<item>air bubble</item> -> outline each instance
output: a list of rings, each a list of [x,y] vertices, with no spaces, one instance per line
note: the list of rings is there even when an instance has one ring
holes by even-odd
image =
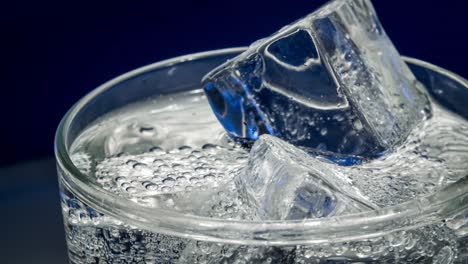
[[[161,191],[165,192],[169,192],[173,189],[171,187],[167,186],[163,186],[161,189]]]
[[[129,193],[134,193],[138,190],[134,187],[127,187],[125,190]]]
[[[329,131],[325,128],[323,128],[320,130],[320,134],[323,136],[325,136],[328,132]]]
[[[195,161],[199,158],[198,157],[194,155],[190,155],[186,158],[191,161]]]
[[[190,146],[182,146],[177,149],[181,152],[179,153],[187,154],[191,153],[192,149]]]
[[[172,170],[168,165],[163,164],[163,165],[158,166],[159,170],[162,172],[168,172]]]
[[[164,164],[164,160],[160,159],[156,159],[152,162],[156,165],[163,165]]]
[[[203,154],[201,151],[195,150],[191,152],[192,155],[198,158],[204,155]]]
[[[211,182],[215,180],[216,178],[215,176],[211,174],[208,174],[203,177],[206,181]]]
[[[146,164],[139,162],[135,163],[131,166],[135,169],[147,168],[148,166]]]
[[[218,148],[217,145],[211,144],[206,144],[202,146],[202,150],[206,153],[210,154],[214,154],[216,153]]]
[[[168,177],[162,181],[162,183],[168,186],[171,186],[175,184],[175,179],[171,177]]]
[[[179,170],[183,169],[183,165],[179,164],[173,164],[172,167],[174,170]]]
[[[195,172],[202,174],[204,174],[208,172],[208,169],[206,168],[201,167],[197,167],[196,169],[195,167]]]
[[[131,159],[127,160],[126,163],[128,165],[132,165],[139,162],[136,161]]]
[[[176,178],[176,181],[179,182],[184,183],[182,182],[187,182],[187,178],[184,176],[180,176]]]
[[[190,180],[190,182],[195,183],[199,181],[199,178],[197,177],[191,177]]]
[[[111,177],[105,176],[101,176],[97,178],[97,182],[101,183],[105,183],[111,181],[112,179]]]
[[[157,146],[150,148],[150,150],[149,150],[152,154],[161,155],[166,154],[166,153],[161,147]]]
[[[150,184],[152,184],[152,182],[150,181],[145,181],[140,184],[144,187],[145,187]]]
[[[155,134],[156,130],[155,131],[154,127],[144,127],[142,126],[139,128],[139,132],[145,136],[151,136]]]
[[[154,191],[158,189],[159,186],[156,184],[151,183],[147,185],[146,184],[145,188],[150,191]]]

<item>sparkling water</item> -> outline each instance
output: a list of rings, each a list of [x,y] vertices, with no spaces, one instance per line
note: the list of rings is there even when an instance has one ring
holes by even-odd
[[[162,208],[199,216],[225,219],[252,220],[292,218],[276,215],[292,215],[288,212],[265,214],[271,209],[284,210],[265,200],[260,192],[252,193],[253,184],[247,180],[256,172],[248,167],[260,165],[260,171],[271,169],[273,178],[283,165],[280,161],[269,163],[262,162],[258,154],[233,143],[227,136],[213,114],[202,91],[195,91],[162,96],[119,109],[100,118],[81,133],[71,147],[72,160],[79,169],[104,190],[125,198],[130,203],[151,208]],[[71,193],[66,187],[62,189],[62,202],[69,252],[72,263],[347,263],[368,262],[389,263],[452,263],[467,257],[468,215],[459,215],[445,221],[408,230],[400,230],[375,238],[313,245],[273,246],[234,245],[195,240],[162,234],[135,227],[132,223],[106,215],[98,208],[91,208]],[[465,176],[468,170],[468,123],[462,118],[433,103],[433,116],[418,126],[396,151],[366,163],[345,167],[321,161],[319,157],[312,157],[296,147],[278,140],[281,152],[290,153],[290,163],[298,162],[298,156],[310,165],[301,167],[301,172],[306,174],[315,169],[315,175],[340,175],[340,196],[335,200],[343,204],[344,208],[349,205],[349,197],[364,199],[369,208],[381,208],[412,200],[417,197],[435,192]],[[327,197],[316,191],[297,192],[303,184],[291,184],[291,193],[277,187],[275,201],[299,205],[308,210],[322,206],[328,210],[326,214],[310,213],[294,214],[293,218],[326,217],[335,209],[328,202],[315,203],[313,208],[309,203]],[[333,184],[326,185],[314,178],[315,190],[323,190],[327,185],[326,194],[336,195]],[[299,204],[296,197],[306,197]],[[283,181],[289,182],[293,178],[285,177]],[[346,214],[347,210],[340,210],[339,214]],[[259,173],[258,178],[269,174]]]

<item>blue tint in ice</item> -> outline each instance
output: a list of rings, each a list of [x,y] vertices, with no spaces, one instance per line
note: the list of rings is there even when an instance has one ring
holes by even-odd
[[[315,60],[319,59],[318,52],[310,36],[307,32],[308,31],[300,30],[296,32],[296,33],[277,40],[267,47],[267,52],[271,54],[271,55],[287,65],[290,65],[298,67],[305,64],[309,60]]]
[[[427,98],[414,77],[402,60],[383,30],[369,0],[335,0],[308,16],[286,27],[269,37],[253,43],[246,52],[220,66],[205,77],[203,81],[205,90],[214,112],[231,137],[241,141],[253,141],[263,134],[271,134],[316,153],[323,154],[338,163],[348,165],[378,156],[400,143],[425,116],[429,109]]]

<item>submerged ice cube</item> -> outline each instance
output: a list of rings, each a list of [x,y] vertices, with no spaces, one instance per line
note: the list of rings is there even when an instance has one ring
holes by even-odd
[[[263,135],[255,142],[250,153],[248,164],[238,178],[238,184],[243,188],[249,202],[256,205],[259,217],[263,219],[296,219],[324,217],[343,214],[355,213],[378,208],[366,198],[360,192],[345,175],[338,170],[339,166],[323,159],[313,157],[301,150],[279,139],[269,135]]]
[[[263,134],[270,134],[294,144],[310,148],[319,153],[332,155],[341,154],[348,156],[374,157],[402,141],[419,121],[423,119],[429,107],[427,98],[413,75],[401,58],[380,24],[370,0],[335,0],[304,18],[286,27],[269,37],[253,43],[248,50],[209,73],[203,80],[204,88],[215,114],[231,137],[244,141],[253,141]]]

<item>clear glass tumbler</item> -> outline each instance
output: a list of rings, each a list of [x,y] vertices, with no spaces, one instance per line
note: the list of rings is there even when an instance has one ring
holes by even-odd
[[[80,172],[70,160],[69,147],[80,133],[93,121],[115,109],[162,94],[168,94],[200,88],[200,80],[207,72],[228,59],[242,52],[245,48],[232,48],[188,55],[152,64],[127,73],[112,80],[92,91],[73,106],[63,119],[57,131],[55,147],[63,213],[70,263],[395,263],[468,263],[468,175],[457,182],[431,195],[391,207],[359,214],[302,221],[279,221],[255,222],[215,219],[183,214],[174,211],[144,207],[102,189],[98,183]],[[468,119],[468,82],[455,74],[425,62],[409,58],[405,58],[412,71],[425,86],[438,103]]]

